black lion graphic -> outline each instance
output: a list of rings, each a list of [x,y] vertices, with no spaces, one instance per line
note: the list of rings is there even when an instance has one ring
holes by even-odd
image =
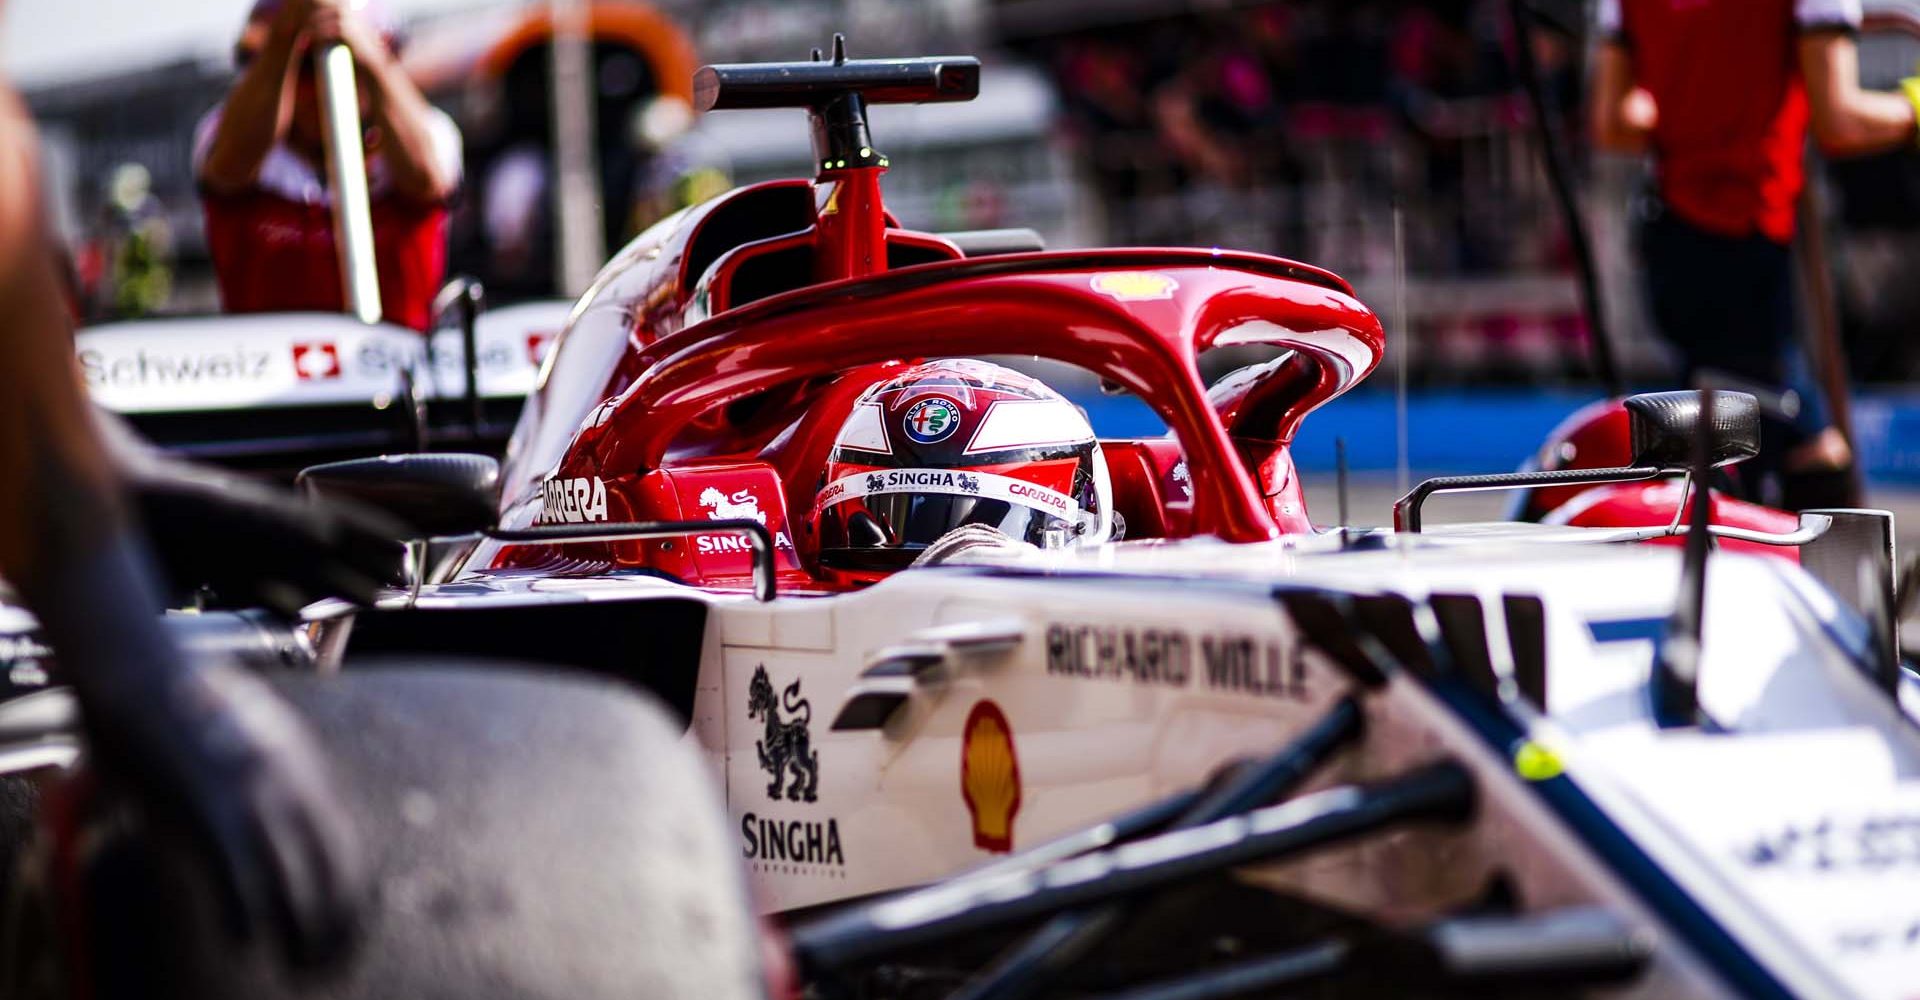
[[[884,487],[884,481],[881,476],[874,474],[870,474],[865,477],[865,487],[867,491],[872,492],[878,491]]]
[[[773,779],[767,790],[769,798],[780,799],[784,784],[786,798],[797,801],[816,802],[818,756],[810,748],[809,728],[811,713],[809,700],[799,697],[800,682],[796,680],[784,690],[784,707],[776,698],[770,679],[763,665],[756,668],[749,687],[748,714],[750,719],[764,718],[764,735],[755,745],[760,765]],[[787,772],[791,772],[792,784],[786,785]],[[790,718],[781,722],[782,708]]]
[[[969,493],[976,494],[980,492],[980,483],[977,477],[960,472],[957,476],[957,483],[960,488]]]

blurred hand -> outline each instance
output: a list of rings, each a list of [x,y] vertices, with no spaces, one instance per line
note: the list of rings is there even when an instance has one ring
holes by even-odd
[[[166,469],[129,477],[129,486],[141,520],[151,532],[154,549],[178,599],[206,586],[223,606],[265,606],[289,617],[307,604],[326,597],[339,597],[368,604],[378,589],[398,581],[403,552],[394,539],[405,533],[385,519],[339,503],[319,504],[230,476],[172,463]]]
[[[299,36],[304,30],[312,15],[312,0],[284,0],[283,4],[275,14],[272,21],[273,29],[289,37]]]
[[[311,9],[305,24],[310,51],[334,42],[346,45],[359,62],[385,61],[391,55],[386,42],[366,20],[353,10],[350,0],[297,0]]]
[[[302,606],[325,597],[341,597],[361,603],[370,602],[378,589],[399,579],[402,553],[395,540],[407,531],[380,513],[338,502],[323,504],[220,470],[193,465],[156,453],[119,420],[98,412],[96,421],[113,463],[124,479],[176,600],[208,587],[223,606],[264,606],[290,617]]]

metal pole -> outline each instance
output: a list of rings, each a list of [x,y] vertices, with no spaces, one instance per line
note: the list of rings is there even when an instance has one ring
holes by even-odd
[[[350,50],[344,44],[328,44],[314,55],[320,92],[327,163],[333,199],[334,230],[346,310],[368,324],[377,323],[383,318],[376,265],[368,177],[366,167],[354,65]]]
[[[591,23],[586,0],[549,0],[551,23],[551,85],[556,193],[557,281],[564,296],[577,296],[586,290],[604,260],[601,195],[594,129],[596,94],[592,79]]]

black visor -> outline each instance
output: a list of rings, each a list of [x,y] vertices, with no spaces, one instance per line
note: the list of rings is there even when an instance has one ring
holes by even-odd
[[[872,569],[897,569],[910,565],[922,550],[958,527],[977,524],[994,527],[1012,539],[1042,547],[1048,530],[1074,532],[1075,524],[1030,507],[997,499],[941,494],[895,493],[871,495],[848,503],[845,518],[838,519],[845,536],[822,538],[822,562],[849,568]]]

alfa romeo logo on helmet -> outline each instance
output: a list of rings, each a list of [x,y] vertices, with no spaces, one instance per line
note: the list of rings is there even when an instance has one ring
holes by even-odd
[[[961,415],[958,405],[947,399],[935,396],[918,401],[906,411],[903,421],[903,429],[912,441],[922,444],[936,443],[950,437],[958,428],[961,422]]]

